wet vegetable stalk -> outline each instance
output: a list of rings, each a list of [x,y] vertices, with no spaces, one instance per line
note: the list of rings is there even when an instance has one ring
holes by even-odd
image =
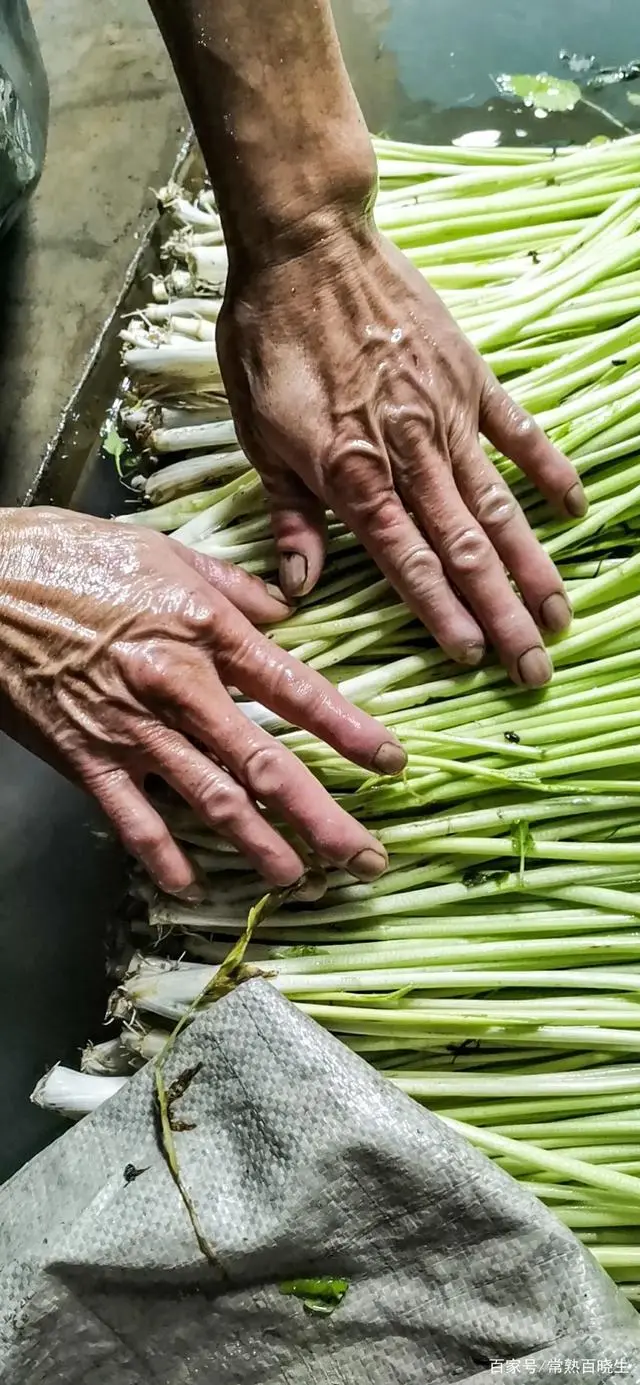
[[[589,516],[571,525],[560,523],[511,463],[496,459],[565,580],[576,614],[570,633],[550,645],[556,677],[541,693],[514,687],[494,661],[471,673],[450,665],[338,521],[330,520],[330,562],[317,590],[270,637],[336,682],[350,698],[390,725],[409,751],[408,770],[399,779],[380,781],[252,703],[243,710],[279,737],[345,805],[379,835],[390,855],[390,872],[370,886],[333,871],[325,898],[311,906],[287,901],[248,938],[246,914],[261,892],[260,881],[182,805],[163,805],[172,829],[205,874],[209,898],[197,909],[156,899],[136,936],[141,949],[111,1004],[123,1032],[85,1055],[91,1093],[78,1089],[87,1077],[55,1069],[67,1109],[81,1110],[162,1050],[173,1027],[232,981],[259,974],[414,1098],[425,1103],[544,1201],[587,1245],[633,1300],[640,1303],[640,1064],[640,754],[637,731],[640,708],[640,137],[567,151],[418,147],[377,140],[380,175],[377,222],[434,284],[515,397],[532,410],[582,474],[590,501]],[[147,508],[132,517],[203,551],[269,575],[276,565],[261,485],[238,447],[217,370],[213,333],[226,266],[219,223],[207,189],[191,201],[172,188],[164,196],[174,222],[168,272],[154,287],[154,303],[125,329],[124,360],[131,388],[119,427],[154,452],[139,483]],[[295,1288],[307,1306],[329,1302],[305,1280]],[[229,975],[229,946],[242,938],[241,970]]]

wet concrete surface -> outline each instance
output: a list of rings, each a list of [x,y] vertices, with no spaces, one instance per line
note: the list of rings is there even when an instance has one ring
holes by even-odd
[[[60,413],[78,380],[104,319],[110,314],[154,201],[148,189],[166,179],[185,133],[185,117],[173,76],[144,0],[33,0],[32,8],[51,85],[51,129],[45,174],[27,217],[0,247],[0,503],[13,504],[29,492]],[[96,834],[105,826],[87,799],[16,747],[0,738],[0,1109],[10,1113],[9,1129],[0,1145],[0,1180],[31,1155],[58,1127],[28,1105],[28,1093],[47,1066],[60,1057],[73,1061],[82,1042],[97,1031],[105,992],[103,949],[105,930],[116,909],[122,886],[122,860],[114,846]],[[501,71],[549,71],[566,76],[558,51],[594,53],[602,64],[626,62],[640,56],[640,12],[636,0],[539,1],[537,6],[518,0],[334,0],[345,53],[370,127],[406,138],[447,140],[467,130],[498,127],[509,140],[583,139],[611,128],[609,118],[639,127],[640,109],[629,104],[625,85],[598,93],[594,106],[542,121],[498,98],[493,77]],[[109,504],[91,490],[88,505]]]
[[[49,79],[51,98],[49,142],[43,177],[28,212],[0,248],[0,503],[13,504],[25,497],[62,410],[73,389],[105,319],[116,301],[125,273],[138,244],[141,227],[154,209],[151,188],[160,186],[170,172],[186,128],[186,117],[170,65],[146,0],[35,0],[30,5]]]

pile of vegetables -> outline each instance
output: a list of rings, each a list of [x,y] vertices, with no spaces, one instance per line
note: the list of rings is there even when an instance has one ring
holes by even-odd
[[[584,477],[591,510],[580,522],[560,522],[511,462],[497,459],[542,543],[559,565],[576,613],[570,633],[550,642],[556,677],[542,692],[513,687],[494,659],[471,673],[449,663],[338,520],[331,520],[328,564],[318,589],[269,634],[393,729],[408,750],[408,769],[397,780],[374,779],[307,734],[283,724],[256,703],[243,708],[299,755],[344,806],[378,834],[390,853],[390,871],[371,885],[334,872],[318,905],[285,904],[263,922],[244,953],[243,977],[257,973],[532,1189],[580,1237],[633,1301],[640,1302],[640,310],[640,136],[568,150],[435,148],[376,141],[380,175],[376,221],[434,285],[515,398],[531,410]],[[170,188],[161,197],[174,226],[166,246],[167,274],[153,283],[153,300],[123,331],[127,394],[120,425],[136,438],[137,489],[147,508],[125,517],[168,533],[194,548],[268,576],[276,569],[262,487],[238,445],[217,366],[213,334],[227,267],[223,239],[211,192]],[[207,877],[208,899],[194,908],[154,897],[134,927],[136,951],[111,1003],[122,1032],[85,1050],[82,1075],[58,1067],[42,1081],[35,1099],[76,1115],[95,1106],[142,1063],[159,1055],[172,1028],[212,983],[262,889],[256,875],[181,804],[167,802],[163,811]]]

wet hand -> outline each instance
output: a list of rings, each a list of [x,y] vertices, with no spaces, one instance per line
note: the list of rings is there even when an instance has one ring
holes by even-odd
[[[192,866],[145,794],[145,778],[157,775],[181,795],[207,824],[241,850],[272,886],[287,886],[298,880],[305,868],[299,853],[264,819],[258,804],[289,824],[317,857],[369,881],[386,867],[384,848],[338,806],[292,753],[248,720],[226,690],[231,686],[260,701],[284,719],[320,737],[355,762],[380,773],[400,771],[406,759],[398,743],[378,723],[352,707],[318,674],[306,669],[256,630],[252,622],[275,622],[288,613],[281,595],[235,568],[189,552],[173,541],[141,529],[48,509],[4,510],[0,517],[0,725],[95,795],[127,846],[164,890],[190,899],[199,895]]]
[[[522,469],[560,513],[572,518],[586,513],[586,499],[576,471],[549,441],[533,420],[510,399],[417,270],[362,217],[355,225],[337,219],[336,229],[300,251],[301,229],[296,228],[298,254],[252,263],[246,257],[234,267],[218,327],[218,351],[241,441],[268,488],[283,591],[292,598],[313,589],[324,562],[324,511],[332,509],[363,543],[391,583],[452,659],[472,667],[482,659],[487,636],[515,682],[536,687],[552,675],[541,632],[560,632],[570,624],[571,612],[559,573],[534,536],[517,501],[480,445],[479,432]]]

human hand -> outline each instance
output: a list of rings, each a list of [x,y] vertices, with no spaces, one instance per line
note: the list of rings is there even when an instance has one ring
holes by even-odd
[[[324,564],[324,509],[329,506],[360,539],[389,580],[451,658],[473,667],[483,658],[485,632],[515,682],[536,687],[548,681],[553,670],[539,631],[560,632],[570,624],[571,612],[559,573],[532,533],[520,506],[479,444],[478,431],[520,467],[562,514],[575,518],[586,513],[586,499],[577,473],[530,417],[510,399],[419,272],[360,215],[349,220],[343,216],[304,246],[304,228],[295,227],[296,254],[287,254],[286,239],[252,262],[246,253],[232,266],[225,304],[218,323],[218,355],[241,441],[269,491],[282,588],[289,598],[310,591]],[[514,593],[509,574],[523,596]]]
[[[319,674],[306,669],[253,628],[252,622],[275,622],[288,612],[280,596],[240,570],[198,555],[155,533],[54,509],[4,510],[0,515],[0,725],[95,795],[124,842],[164,890],[193,900],[199,896],[193,867],[144,793],[145,777],[158,775],[184,798],[206,823],[237,846],[273,886],[289,886],[306,869],[296,850],[260,815],[258,802],[289,823],[322,861],[343,867],[363,880],[374,879],[387,865],[383,848],[334,801],[295,757],[247,719],[226,690],[229,685],[262,702],[281,717],[317,735],[355,762],[382,773],[400,771],[406,757],[394,738],[372,719],[350,706]]]

